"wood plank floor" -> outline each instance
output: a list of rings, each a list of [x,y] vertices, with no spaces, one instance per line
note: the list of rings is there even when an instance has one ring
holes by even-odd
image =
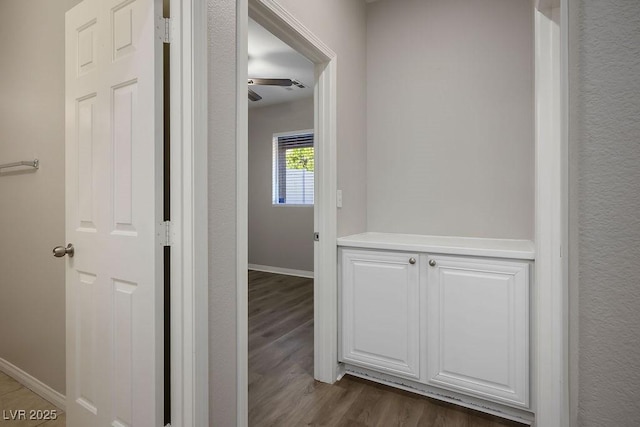
[[[313,378],[313,280],[254,271],[249,271],[249,426],[403,426],[500,427],[521,425],[460,407],[349,376],[332,385],[317,382]]]

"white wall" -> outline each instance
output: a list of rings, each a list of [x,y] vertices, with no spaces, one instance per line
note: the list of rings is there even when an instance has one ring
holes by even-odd
[[[367,214],[369,231],[504,238],[533,238],[534,206],[533,10],[531,0],[381,0],[367,5]]]
[[[366,92],[365,88],[366,58],[365,43],[366,27],[365,4],[364,0],[310,0],[306,1],[292,0],[279,0],[278,2],[289,11],[337,54],[338,74],[337,115],[337,188],[343,190],[343,208],[338,209],[337,237],[366,231],[367,208],[366,203],[366,150]]]
[[[311,129],[314,125],[314,114],[313,97],[301,100],[259,108],[249,109],[249,263],[253,264],[307,271],[314,271],[313,240],[313,206],[274,206],[272,202],[272,141],[274,133]]]
[[[636,1],[613,0],[611,1],[571,1],[569,15],[571,20],[570,47],[570,180],[571,262],[572,334],[573,426],[636,426],[640,415],[640,257],[640,4]]]
[[[209,102],[208,107],[209,120],[208,124],[209,156],[208,180],[209,196],[209,346],[210,367],[209,386],[210,426],[236,426],[237,367],[236,358],[237,330],[236,301],[236,108],[236,0],[208,0],[208,77]]]
[[[41,163],[40,169],[21,172],[6,170],[0,174],[0,358],[11,363],[61,393],[65,394],[65,304],[64,261],[51,256],[52,247],[65,244],[64,212],[64,13],[78,1],[14,0],[1,0],[0,8],[0,56],[3,60],[0,64],[0,163],[38,158]]]

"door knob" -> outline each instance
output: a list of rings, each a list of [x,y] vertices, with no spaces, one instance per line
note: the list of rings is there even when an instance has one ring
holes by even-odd
[[[436,266],[436,261],[433,259],[432,258],[429,262],[429,265],[433,267]]]
[[[416,263],[416,259],[412,257],[409,259],[409,263],[413,265],[414,264]]]
[[[70,258],[74,256],[74,250],[75,252],[73,245],[69,243],[66,248],[62,246],[58,246],[53,249],[53,255],[56,257],[63,257],[68,254]]]

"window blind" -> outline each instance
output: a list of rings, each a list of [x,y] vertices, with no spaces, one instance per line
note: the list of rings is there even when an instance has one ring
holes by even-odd
[[[303,133],[274,137],[273,168],[273,204],[288,205],[312,205],[314,201],[314,177],[315,163],[313,143],[313,133]]]

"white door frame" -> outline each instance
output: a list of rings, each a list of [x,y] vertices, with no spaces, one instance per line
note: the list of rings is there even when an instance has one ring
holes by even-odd
[[[314,136],[317,148],[315,154],[316,162],[317,186],[315,193],[314,213],[318,218],[317,225],[320,239],[314,246],[314,376],[317,380],[329,383],[335,382],[338,375],[337,350],[337,250],[336,246],[337,222],[336,189],[337,185],[336,126],[336,84],[337,58],[335,53],[275,1],[271,0],[249,0],[248,8],[249,16],[315,64],[314,106]],[[246,63],[239,71],[242,75],[241,83],[244,90],[247,73]],[[248,176],[244,174],[238,181],[243,183],[243,191],[247,191]],[[242,89],[243,105],[247,102]],[[245,299],[242,303],[246,306],[249,301]],[[242,319],[247,324],[247,316]],[[243,281],[245,289],[248,282]]]
[[[249,16],[314,63],[316,78],[314,89],[314,133],[317,143],[316,159],[317,187],[315,191],[316,203],[314,207],[320,240],[314,244],[314,377],[318,380],[329,383],[335,382],[338,375],[337,348],[337,257],[336,238],[337,228],[336,185],[337,180],[336,155],[336,79],[337,55],[287,11],[274,0],[238,0],[237,12],[237,139],[237,302],[238,343],[237,354],[238,371],[237,426],[247,425],[248,405],[248,280],[247,276],[248,262],[248,124],[246,103],[247,59],[247,33]]]
[[[569,426],[568,333],[568,256],[574,256],[568,253],[568,60],[568,0],[535,0],[534,20],[535,36],[535,154],[536,158],[535,199],[536,258],[535,263],[534,286],[532,295],[533,347],[532,359],[533,407],[536,414],[536,425],[547,427]]]
[[[568,227],[568,72],[568,0],[534,0],[535,55],[536,131],[536,209],[536,260],[532,298],[533,346],[532,396],[537,426],[553,427],[569,425],[568,367],[568,279],[567,275]],[[316,122],[316,134],[326,138],[318,155],[322,175],[320,192],[324,202],[321,214],[319,259],[322,270],[316,277],[314,353],[316,379],[334,383],[338,374],[337,356],[336,211],[335,201],[336,181],[336,135],[335,120],[336,56],[298,21],[274,0],[238,0],[237,90],[239,107],[246,101],[247,55],[246,49],[247,13],[270,31],[316,63],[320,78],[315,90]],[[238,308],[238,389],[237,422],[239,426],[247,425],[248,392],[247,387],[247,184],[247,110],[238,107],[237,119],[238,243]]]
[[[204,426],[209,424],[208,394],[209,390],[208,353],[208,231],[207,144],[207,2],[194,0],[170,0],[171,26],[170,90],[171,102],[171,178],[170,182],[171,204],[171,344],[171,399],[172,427]]]

